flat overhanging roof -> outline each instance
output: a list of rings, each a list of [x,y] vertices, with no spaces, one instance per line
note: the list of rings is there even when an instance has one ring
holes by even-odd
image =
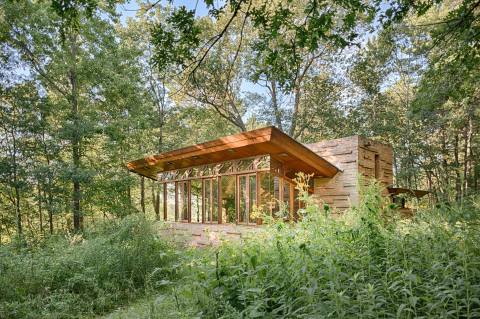
[[[276,128],[272,126],[220,138],[215,140],[155,155],[129,162],[127,166],[129,170],[143,176],[156,180],[158,173],[197,166],[262,155],[269,155],[292,171],[308,173],[317,176],[332,177],[339,171],[337,167]]]

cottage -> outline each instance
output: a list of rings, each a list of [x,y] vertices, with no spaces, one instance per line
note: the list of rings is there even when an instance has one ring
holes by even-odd
[[[266,127],[175,150],[133,161],[127,164],[129,170],[145,177],[158,181],[163,189],[162,204],[163,220],[191,224],[226,225],[254,225],[260,222],[256,217],[258,211],[274,213],[281,210],[287,213],[290,218],[295,218],[295,213],[301,205],[297,198],[294,179],[298,172],[312,174],[310,189],[313,197],[339,210],[345,209],[358,202],[360,193],[357,184],[358,174],[377,179],[387,187],[393,185],[392,157],[394,152],[390,146],[358,136],[354,136],[303,145],[274,127]],[[399,189],[389,188],[394,193]]]

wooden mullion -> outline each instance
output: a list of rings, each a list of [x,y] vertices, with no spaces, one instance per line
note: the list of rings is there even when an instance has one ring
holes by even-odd
[[[179,219],[178,216],[179,218],[178,209],[178,182],[175,182],[175,220],[177,223]]]
[[[201,179],[202,191],[201,190],[202,196],[202,224],[206,223],[205,222],[205,189],[205,179]]]
[[[249,224],[250,222],[250,175],[247,175],[245,176],[246,180],[246,207],[245,207],[247,214],[246,213],[247,217],[246,223]]]
[[[213,223],[213,214],[214,204],[213,198],[214,200],[213,193],[213,179],[209,179],[210,195],[209,194],[210,200],[210,207],[209,211],[210,217],[209,222],[212,223]]]
[[[163,211],[164,219],[166,222],[168,218],[167,211],[167,183],[163,183]]]
[[[236,216],[237,216],[236,221],[237,225],[240,221],[240,200],[241,194],[240,185],[241,185],[240,181],[241,175],[238,175],[234,178],[236,178]]]
[[[255,173],[256,177],[256,204],[257,208],[259,207],[260,203],[260,184],[260,176],[259,172],[257,172]]]
[[[191,181],[187,181],[187,208],[188,222],[191,223]]]
[[[218,212],[218,224],[222,224],[222,210],[221,195],[222,197],[221,177],[219,177],[221,176],[217,177],[217,188],[218,186],[217,195],[217,200],[218,208],[217,206]]]
[[[290,183],[289,182],[290,192],[290,218],[289,216],[290,221],[292,221],[294,220],[293,215],[294,217],[294,200],[295,202],[294,193],[294,185]]]

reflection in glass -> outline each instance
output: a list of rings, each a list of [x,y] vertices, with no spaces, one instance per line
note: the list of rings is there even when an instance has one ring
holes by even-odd
[[[222,176],[221,180],[221,184],[222,190],[221,188],[222,212],[222,221],[226,223],[235,223],[236,221],[235,197],[236,191],[236,177],[232,175],[230,176]]]

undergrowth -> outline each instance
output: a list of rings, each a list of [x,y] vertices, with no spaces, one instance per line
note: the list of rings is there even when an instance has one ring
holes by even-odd
[[[171,246],[159,238],[149,222],[139,216],[131,216],[119,222],[112,222],[82,236],[73,236],[69,238],[52,238],[44,242],[40,246],[28,247],[11,245],[7,246],[0,246],[0,318],[75,318],[85,316],[89,317],[104,313],[129,302],[155,289],[165,281],[175,277],[173,264],[177,261],[177,253]]]
[[[408,318],[480,318],[480,201],[474,198],[461,204],[441,205],[419,211],[410,219],[399,218],[398,212],[381,196],[378,185],[373,184],[363,189],[360,203],[339,217],[326,205],[319,206],[304,192],[305,207],[298,212],[302,220],[294,224],[271,218],[262,230],[241,241],[224,242],[221,246],[198,250],[173,247],[159,239],[147,221],[134,217],[129,217],[116,225],[87,234],[82,238],[55,240],[34,248],[0,247],[0,318],[57,318],[90,317],[116,309],[108,318]]]

